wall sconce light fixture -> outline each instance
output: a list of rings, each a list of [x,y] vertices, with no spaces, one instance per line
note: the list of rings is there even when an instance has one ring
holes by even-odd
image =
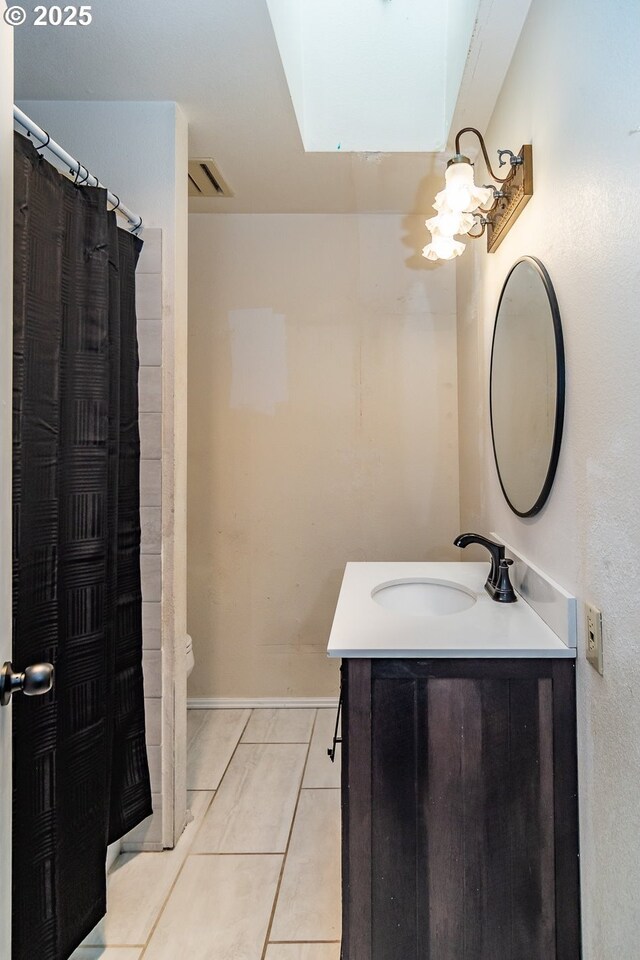
[[[497,248],[533,193],[532,162],[532,145],[524,145],[516,156],[511,150],[498,150],[499,166],[511,164],[507,176],[500,178],[492,170],[484,140],[480,132],[473,127],[465,127],[457,133],[455,141],[455,154],[448,162],[445,177],[445,188],[437,194],[433,206],[437,214],[424,222],[431,234],[431,242],[424,247],[422,254],[428,260],[453,259],[464,251],[466,244],[453,238],[457,235],[466,235],[475,239],[487,234],[487,249],[490,253]],[[493,184],[478,186],[474,183],[473,166],[470,159],[460,153],[460,138],[465,133],[474,133],[478,138],[487,168],[492,178],[499,186]]]

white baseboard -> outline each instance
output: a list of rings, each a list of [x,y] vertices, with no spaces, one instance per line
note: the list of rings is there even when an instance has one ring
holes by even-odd
[[[325,708],[334,709],[338,706],[338,697],[290,698],[191,698],[187,700],[187,709],[225,709],[296,708]]]

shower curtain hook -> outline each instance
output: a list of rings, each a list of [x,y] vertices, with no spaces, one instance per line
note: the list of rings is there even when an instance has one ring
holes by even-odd
[[[48,132],[44,131],[47,137],[46,142],[41,143],[37,148],[36,146],[36,151],[42,159],[43,154],[38,151],[43,150],[47,147],[51,140],[51,138]]]
[[[78,187],[84,184],[89,178],[89,173],[88,168],[84,167],[78,160],[78,168],[75,175],[74,186]],[[82,170],[86,170],[86,174],[81,181],[79,180],[79,176]]]
[[[120,205],[121,201],[118,195],[114,194],[117,200],[117,204],[113,205],[112,212],[113,212],[117,211]]]
[[[142,228],[143,220],[142,216],[140,216],[139,222],[136,226],[132,228],[131,232],[135,235],[137,235],[137,231],[138,231]]]

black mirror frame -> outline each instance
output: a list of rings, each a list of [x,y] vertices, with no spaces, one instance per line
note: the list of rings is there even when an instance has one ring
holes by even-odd
[[[492,340],[489,390],[491,433],[495,465],[502,492],[511,510],[521,518],[531,517],[539,513],[549,497],[555,476],[559,459],[563,430],[565,402],[565,362],[564,345],[559,307],[551,279],[542,262],[533,256],[523,256],[514,263],[504,281],[496,310]],[[554,432],[548,468],[540,494],[531,508],[524,512],[517,509],[511,501],[505,489],[499,466],[495,442],[493,416],[493,374],[494,354],[497,326],[502,300],[510,278],[517,266],[524,262],[530,264],[540,276],[546,291],[552,315],[556,352],[556,367],[557,387]]]

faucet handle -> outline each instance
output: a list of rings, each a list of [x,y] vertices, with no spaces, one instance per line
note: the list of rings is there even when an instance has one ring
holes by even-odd
[[[517,597],[510,582],[509,567],[513,565],[514,560],[507,558],[501,558],[499,562],[497,576],[494,585],[487,582],[486,588],[494,600],[498,602],[511,603],[517,601]]]

